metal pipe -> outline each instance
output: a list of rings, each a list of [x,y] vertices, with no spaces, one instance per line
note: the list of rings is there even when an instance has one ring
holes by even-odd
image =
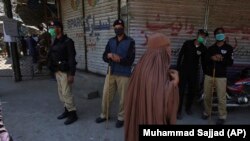
[[[118,19],[122,18],[121,17],[121,0],[118,0],[118,4],[117,8],[118,14]]]
[[[62,21],[62,17],[61,8],[61,1],[59,0],[55,0],[56,2],[56,4],[58,9],[57,12],[58,10],[57,16],[60,21]]]
[[[82,20],[83,24],[83,29],[84,35],[83,33],[84,37],[83,35],[84,40],[84,44],[85,54],[84,53],[85,57],[84,55],[85,59],[85,71],[89,72],[88,71],[88,57],[87,59],[88,51],[87,43],[86,34],[86,30],[85,26],[86,28],[85,21],[85,13],[86,15],[85,11],[85,7],[84,0],[82,0],[82,8],[83,12],[82,10],[83,16],[82,14],[83,18],[83,22]]]
[[[208,29],[208,25],[209,13],[209,8],[210,0],[207,0],[206,4],[205,13],[204,25],[204,29]]]
[[[22,77],[20,67],[20,63],[18,51],[17,46],[17,42],[15,41],[11,41],[10,44],[10,51],[12,59],[12,69],[13,67],[15,81],[17,82],[22,80]],[[11,0],[3,0],[4,4],[5,12],[8,18],[13,19],[12,6]],[[10,38],[14,38],[16,37],[12,37]]]

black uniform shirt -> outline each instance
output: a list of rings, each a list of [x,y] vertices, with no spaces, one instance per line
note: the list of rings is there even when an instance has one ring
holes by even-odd
[[[57,66],[59,62],[66,62],[69,68],[67,69],[69,69],[67,73],[74,76],[76,71],[76,64],[77,64],[75,59],[76,53],[75,47],[74,45],[74,41],[66,36],[67,35],[63,35],[61,38],[57,39],[55,39],[53,44],[50,50],[49,54],[50,64],[54,71],[58,71],[58,70]]]
[[[202,69],[204,70],[205,66],[205,55],[207,48],[202,44],[199,45],[201,46],[196,47],[194,43],[195,42],[195,38],[194,40],[189,40],[185,41],[180,51],[177,62],[177,68],[180,73],[184,73],[189,75],[192,74],[197,75],[198,68],[199,64],[199,59],[201,58]]]
[[[206,59],[206,69],[205,74],[210,75],[208,76],[213,76],[213,69],[215,66],[215,77],[226,77],[227,73],[227,67],[232,65],[233,63],[233,50],[232,46],[226,43],[224,43],[224,45],[220,47],[219,47],[215,44],[208,48]],[[223,57],[223,61],[219,62],[214,62],[211,58],[211,57],[216,54],[221,54]]]

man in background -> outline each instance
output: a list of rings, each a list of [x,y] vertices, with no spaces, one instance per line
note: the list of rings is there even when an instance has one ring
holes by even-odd
[[[195,98],[197,95],[197,87],[199,83],[198,79],[199,71],[199,65],[201,64],[203,71],[205,67],[205,56],[207,48],[204,46],[204,42],[207,36],[208,36],[208,32],[203,29],[199,29],[201,30],[198,30],[196,39],[189,40],[185,41],[180,51],[177,62],[177,70],[179,71],[180,79],[179,89],[180,95],[180,99],[178,113],[178,119],[182,119],[182,110],[184,102],[184,100],[186,97],[185,110],[188,115],[192,115],[192,108],[193,102]],[[186,91],[186,88],[188,88],[188,91]]]

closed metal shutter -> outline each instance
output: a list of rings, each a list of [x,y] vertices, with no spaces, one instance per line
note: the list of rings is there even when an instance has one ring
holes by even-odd
[[[250,14],[249,16],[250,10],[250,1],[242,0],[219,0],[221,1],[215,0],[210,0],[209,3],[208,30],[209,28],[210,33],[210,37],[209,44],[210,45],[215,42],[213,31],[218,27],[222,27],[225,29],[227,42],[233,46],[234,48],[235,46],[234,53],[234,67],[230,68],[229,73],[232,74],[236,72],[239,72],[242,68],[247,66],[250,67],[250,62],[249,64],[250,58]]]
[[[206,0],[190,0],[186,1],[182,0],[156,0],[152,1],[146,0],[129,0],[128,3],[128,14],[121,13],[125,16],[127,15],[129,27],[129,35],[136,40],[136,63],[146,49],[145,44],[145,35],[149,35],[156,32],[160,32],[170,37],[171,42],[172,52],[172,65],[176,65],[176,61],[178,56],[179,51],[183,44],[185,40],[196,38],[197,30],[204,27],[206,6]]]
[[[68,37],[72,38],[74,41],[77,55],[76,56],[76,61],[78,62],[77,67],[79,69],[85,69],[85,59],[84,40],[83,19],[83,14],[82,1],[80,0],[62,0],[61,4],[62,20],[64,28],[64,33],[68,35]]]
[[[85,14],[86,36],[86,40],[88,51],[87,58],[89,71],[96,73],[102,74],[106,74],[108,64],[103,61],[102,56],[109,38],[110,38],[115,36],[113,28],[113,23],[118,17],[118,10],[117,12],[118,1],[116,0],[104,0],[100,1],[85,1],[84,5],[85,9]]]

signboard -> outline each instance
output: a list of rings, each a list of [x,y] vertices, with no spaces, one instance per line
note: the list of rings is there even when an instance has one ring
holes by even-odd
[[[13,19],[5,18],[3,22],[4,26],[4,30],[6,34],[7,35],[12,36],[16,37],[14,36],[18,36],[18,26],[17,21]]]
[[[4,42],[16,42],[15,38],[11,36],[6,34],[5,28],[3,24],[3,26],[4,40]]]

